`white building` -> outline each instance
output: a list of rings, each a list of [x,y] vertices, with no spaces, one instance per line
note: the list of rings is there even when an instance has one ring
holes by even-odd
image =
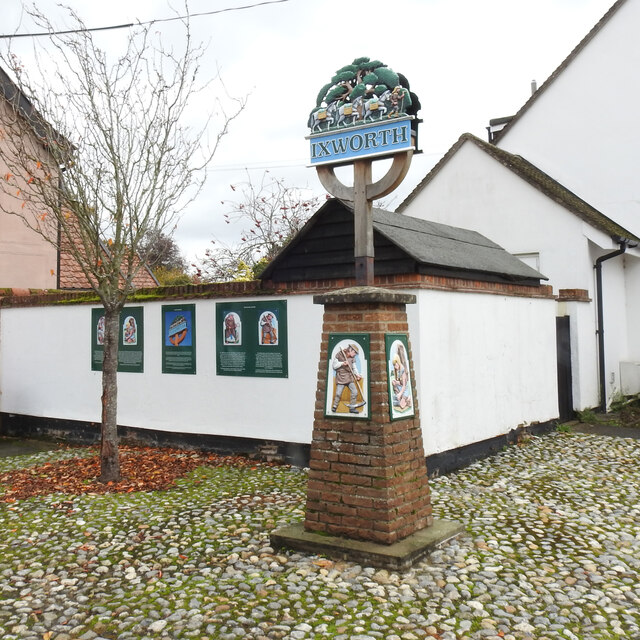
[[[399,207],[401,213],[472,229],[482,233],[547,276],[558,297],[557,316],[569,317],[573,405],[576,410],[609,404],[617,395],[640,393],[640,293],[640,183],[636,175],[640,162],[640,129],[637,120],[640,109],[640,87],[635,79],[640,60],[636,39],[640,20],[640,0],[618,0],[568,57],[489,144],[466,133],[459,140]],[[597,271],[602,273],[601,288],[597,281]]]

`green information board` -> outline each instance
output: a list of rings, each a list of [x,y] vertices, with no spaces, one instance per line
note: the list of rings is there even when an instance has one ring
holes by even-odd
[[[162,333],[163,337],[162,348],[162,373],[187,374],[196,374],[196,337],[195,304],[185,304],[181,305],[162,305]]]
[[[261,301],[228,302],[216,303],[216,371],[218,375],[257,377],[288,377],[287,308],[287,301],[259,300]]]
[[[120,314],[120,331],[118,351],[118,372],[124,372],[143,373],[144,360],[144,334],[143,307],[125,307]],[[101,372],[104,355],[104,309],[92,309],[91,320],[92,324],[91,335],[91,370]]]

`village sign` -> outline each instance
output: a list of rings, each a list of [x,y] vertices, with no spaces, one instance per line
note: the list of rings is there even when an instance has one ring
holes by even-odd
[[[372,202],[390,193],[402,182],[410,166],[412,155],[417,146],[417,120],[415,116],[420,107],[417,96],[411,93],[406,79],[379,61],[362,56],[338,70],[329,83],[323,86],[317,97],[316,105],[308,119],[311,165],[316,167],[319,179],[327,191],[336,197],[353,203],[355,220],[355,263],[356,285],[372,285],[374,276],[373,268],[374,260],[372,215]],[[392,165],[383,178],[373,184],[371,165],[373,159],[393,157]],[[345,164],[354,164],[354,186],[347,187],[335,176],[334,167]]]

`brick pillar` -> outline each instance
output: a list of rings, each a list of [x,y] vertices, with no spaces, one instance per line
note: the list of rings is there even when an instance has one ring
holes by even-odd
[[[304,528],[308,531],[390,545],[432,524],[430,497],[420,423],[410,342],[408,355],[413,391],[415,414],[409,418],[392,421],[390,417],[385,334],[394,333],[408,334],[406,303],[415,303],[415,296],[372,287],[356,287],[314,297],[314,303],[324,304],[324,316],[312,439],[306,513]],[[330,333],[367,333],[370,337],[370,371],[369,420],[325,416],[325,404]]]

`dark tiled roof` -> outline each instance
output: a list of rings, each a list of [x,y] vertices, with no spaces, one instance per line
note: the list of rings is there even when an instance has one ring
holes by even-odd
[[[0,93],[7,101],[16,106],[21,113],[27,117],[31,115],[34,110],[34,108],[26,96],[21,92],[13,81],[3,68],[0,66]]]
[[[639,240],[635,235],[609,218],[522,157],[508,152],[484,141],[471,134],[467,133],[462,135],[459,139],[399,206],[398,212],[403,211],[440,171],[455,154],[464,143],[471,142],[484,151],[490,156],[551,199],[592,226],[615,238],[627,238],[635,241]]]
[[[458,270],[495,274],[521,279],[548,279],[478,232],[412,217],[379,209],[373,209],[373,228],[401,248],[420,264]]]
[[[394,260],[393,273],[437,273],[460,277],[465,274],[472,279],[527,282],[536,285],[545,277],[478,232],[374,208],[372,223],[376,248],[376,273],[381,275]],[[322,205],[294,238],[269,264],[261,275],[262,279],[280,279],[285,272],[308,272],[322,261],[335,268],[337,264],[344,278],[353,268],[353,204],[333,198]],[[332,253],[337,245],[341,246],[340,259],[336,262]]]
[[[516,124],[521,117],[539,97],[556,79],[569,65],[589,43],[627,0],[617,0],[596,24],[549,77],[532,95],[529,99],[503,129],[496,133],[494,142],[498,141],[510,131]]]

